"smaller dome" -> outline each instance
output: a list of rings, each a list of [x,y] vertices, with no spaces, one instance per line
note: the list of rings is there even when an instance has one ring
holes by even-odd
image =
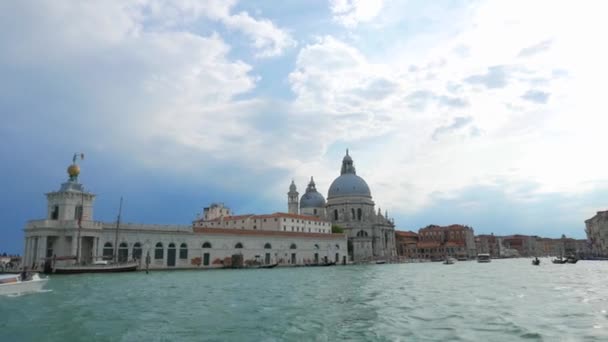
[[[304,194],[301,198],[300,203],[300,207],[301,209],[306,208],[320,208],[325,207],[326,201],[325,203],[325,198],[319,193],[316,191],[312,192],[308,192]]]
[[[301,198],[300,201],[300,209],[307,208],[319,208],[324,207],[326,203],[324,197],[316,189],[316,185],[313,178],[312,176],[305,193]]]
[[[71,164],[67,169],[67,174],[68,172],[69,176],[73,178],[78,176],[80,172],[80,167],[76,164]]]

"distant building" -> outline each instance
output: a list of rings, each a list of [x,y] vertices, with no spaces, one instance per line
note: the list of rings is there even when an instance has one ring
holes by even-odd
[[[418,244],[418,234],[414,232],[410,231],[395,231],[396,244],[398,256],[402,259],[417,259],[418,257],[417,242]]]
[[[476,250],[478,254],[483,253],[489,254],[493,258],[497,258],[500,256],[499,241],[497,237],[492,234],[490,235],[479,235],[475,237]]]
[[[444,227],[435,225],[431,225],[419,230],[418,237],[419,241],[417,244],[418,254],[420,258],[435,260],[442,259],[446,256],[461,258],[473,258],[477,255],[473,230],[471,227],[459,225],[452,225]]]
[[[585,230],[590,247],[593,256],[601,256],[605,257],[608,256],[608,211],[598,211],[595,216],[585,221],[586,228]]]

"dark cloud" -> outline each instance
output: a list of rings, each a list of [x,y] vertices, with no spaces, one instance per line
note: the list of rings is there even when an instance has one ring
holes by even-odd
[[[520,97],[523,99],[532,102],[540,104],[546,104],[550,96],[550,94],[542,91],[534,90],[528,90],[528,91]]]
[[[473,117],[455,117],[452,122],[448,125],[438,127],[432,134],[432,140],[436,140],[442,135],[455,131],[468,125],[473,121]]]
[[[507,82],[507,67],[503,65],[489,67],[487,73],[477,75],[473,75],[464,79],[464,81],[470,84],[481,84],[490,89],[497,88],[502,88],[506,86]]]
[[[545,40],[534,45],[524,48],[519,52],[518,57],[529,57],[547,50],[551,47],[553,41],[549,40]]]

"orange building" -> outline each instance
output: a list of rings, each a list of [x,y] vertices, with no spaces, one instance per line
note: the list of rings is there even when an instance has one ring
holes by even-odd
[[[419,258],[435,260],[440,260],[444,259],[446,255],[452,257],[463,259],[475,258],[476,254],[476,250],[474,236],[474,232],[471,227],[456,224],[448,226],[443,226],[431,225],[419,230],[417,247]]]
[[[418,238],[418,234],[414,232],[410,231],[395,231],[396,243],[397,252],[400,259],[413,259],[418,258],[417,248]]]

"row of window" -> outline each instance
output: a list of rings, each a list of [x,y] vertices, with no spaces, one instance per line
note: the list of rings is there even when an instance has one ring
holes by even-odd
[[[122,262],[127,261],[128,250],[128,246],[126,242],[119,243],[118,252],[118,261]],[[112,242],[105,242],[103,249],[103,256],[105,259],[113,257],[114,253]],[[156,259],[164,259],[164,250],[162,242],[158,242],[155,246],[154,257]],[[141,259],[142,251],[141,243],[138,242],[133,245],[133,250],[132,255],[133,259]],[[179,259],[188,259],[188,248],[186,243],[181,243],[179,251]],[[211,243],[207,242],[202,244],[202,249],[212,248]],[[241,241],[235,244],[234,248],[239,249],[245,248]],[[175,250],[176,248],[175,243],[171,243],[167,246],[169,250]],[[270,243],[266,243],[263,249],[272,249],[272,245]],[[297,249],[297,245],[293,242],[289,249]],[[320,249],[319,245],[315,243],[315,249]],[[336,249],[340,248],[338,244],[336,244]]]

